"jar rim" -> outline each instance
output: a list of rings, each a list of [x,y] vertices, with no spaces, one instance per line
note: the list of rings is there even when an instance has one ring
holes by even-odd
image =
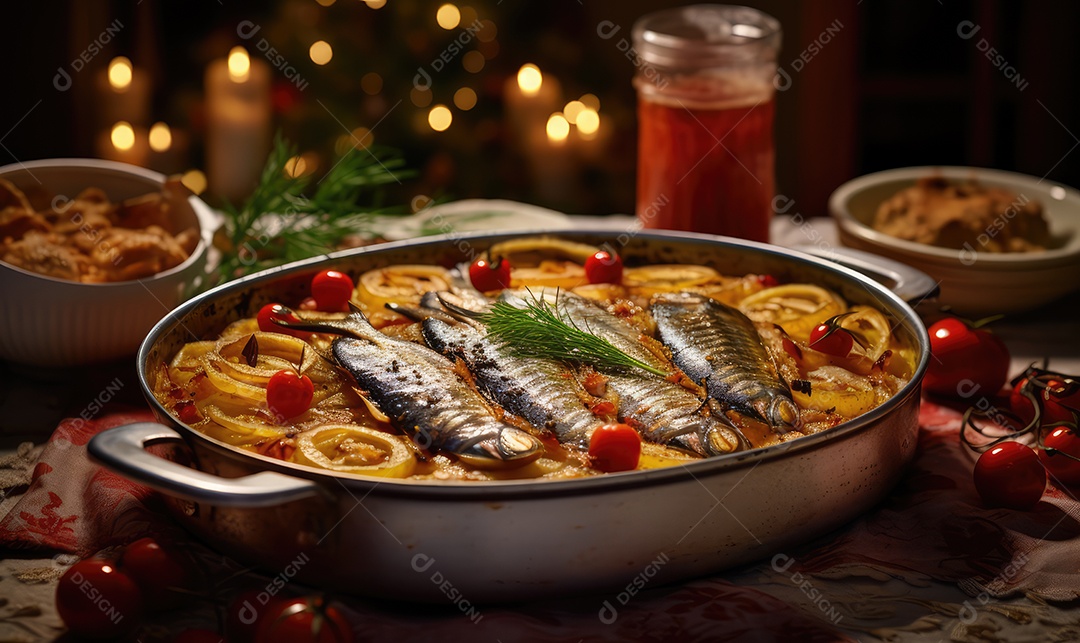
[[[705,67],[730,63],[771,62],[776,60],[780,45],[782,31],[779,21],[770,15],[753,8],[735,5],[701,4],[668,9],[648,14],[638,19],[633,26],[632,35],[637,53],[645,63],[662,67],[679,67],[689,65]]]

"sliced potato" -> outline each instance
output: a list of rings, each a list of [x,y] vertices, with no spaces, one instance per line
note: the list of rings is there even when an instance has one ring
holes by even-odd
[[[502,257],[508,259],[515,268],[538,267],[543,261],[558,260],[567,260],[583,265],[587,259],[598,251],[599,247],[552,237],[523,237],[494,244],[486,253],[489,258]]]
[[[884,315],[873,307],[858,305],[851,308],[848,315],[842,317],[839,321],[840,326],[852,332],[859,340],[867,354],[872,360],[877,360],[888,348],[890,343],[891,331],[889,324]]]

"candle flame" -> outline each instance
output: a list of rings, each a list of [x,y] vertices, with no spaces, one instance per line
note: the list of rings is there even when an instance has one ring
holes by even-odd
[[[125,121],[118,121],[112,128],[110,137],[112,143],[117,150],[122,151],[130,150],[134,146],[135,140],[135,136],[133,128],[131,124]]]
[[[530,63],[522,66],[517,75],[517,80],[519,87],[524,94],[531,96],[537,94],[542,86],[543,78],[541,71],[536,65]]]
[[[240,46],[236,46],[230,50],[227,63],[230,78],[236,82],[244,82],[248,79],[250,72],[250,60],[247,50]]]
[[[149,131],[149,143],[151,148],[157,152],[163,152],[167,150],[171,147],[172,141],[171,131],[167,124],[163,122],[153,124]]]
[[[109,63],[107,75],[111,87],[118,91],[126,91],[132,82],[133,71],[131,61],[125,57],[121,56],[115,58]]]
[[[550,116],[547,122],[546,131],[549,140],[554,143],[563,143],[567,138],[570,131],[570,125],[566,118],[560,113],[555,113]]]

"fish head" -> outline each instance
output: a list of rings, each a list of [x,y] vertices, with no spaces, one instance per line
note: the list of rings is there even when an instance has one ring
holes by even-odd
[[[791,399],[783,395],[778,394],[762,395],[753,402],[753,406],[762,419],[775,430],[785,432],[797,429],[801,423],[799,409]]]
[[[465,463],[480,469],[503,469],[523,466],[536,460],[544,453],[545,449],[540,441],[528,433],[514,427],[506,427],[494,436],[476,442],[466,448],[454,452]]]

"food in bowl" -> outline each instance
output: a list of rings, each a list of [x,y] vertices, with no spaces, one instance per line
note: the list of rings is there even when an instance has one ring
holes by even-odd
[[[1050,232],[1040,202],[1000,187],[985,186],[974,180],[951,181],[941,176],[927,176],[917,180],[916,184],[898,192],[879,206],[873,221],[873,229],[902,239],[947,248],[959,249],[977,247],[988,252],[1028,252],[1045,250],[1050,240]]]
[[[195,226],[175,231],[169,200],[163,192],[154,192],[112,203],[103,191],[94,187],[85,188],[73,200],[36,194],[32,199],[10,182],[0,179],[0,261],[45,276],[84,283],[118,282],[145,278],[175,267],[186,261],[199,243],[199,233]]]
[[[333,472],[424,480],[559,479],[597,475],[607,471],[665,467],[788,441],[831,428],[881,405],[911,380],[916,350],[894,335],[884,313],[871,306],[849,306],[838,294],[815,284],[778,284],[768,275],[723,275],[706,266],[670,264],[621,267],[615,254],[590,245],[543,237],[528,237],[498,243],[471,266],[391,265],[350,276],[323,272],[313,278],[312,299],[266,305],[257,317],[235,321],[217,335],[185,344],[150,377],[155,398],[175,417],[204,434],[244,450]],[[614,440],[634,450],[636,439],[641,457],[624,460]],[[346,283],[345,297],[337,300],[326,293]]]

